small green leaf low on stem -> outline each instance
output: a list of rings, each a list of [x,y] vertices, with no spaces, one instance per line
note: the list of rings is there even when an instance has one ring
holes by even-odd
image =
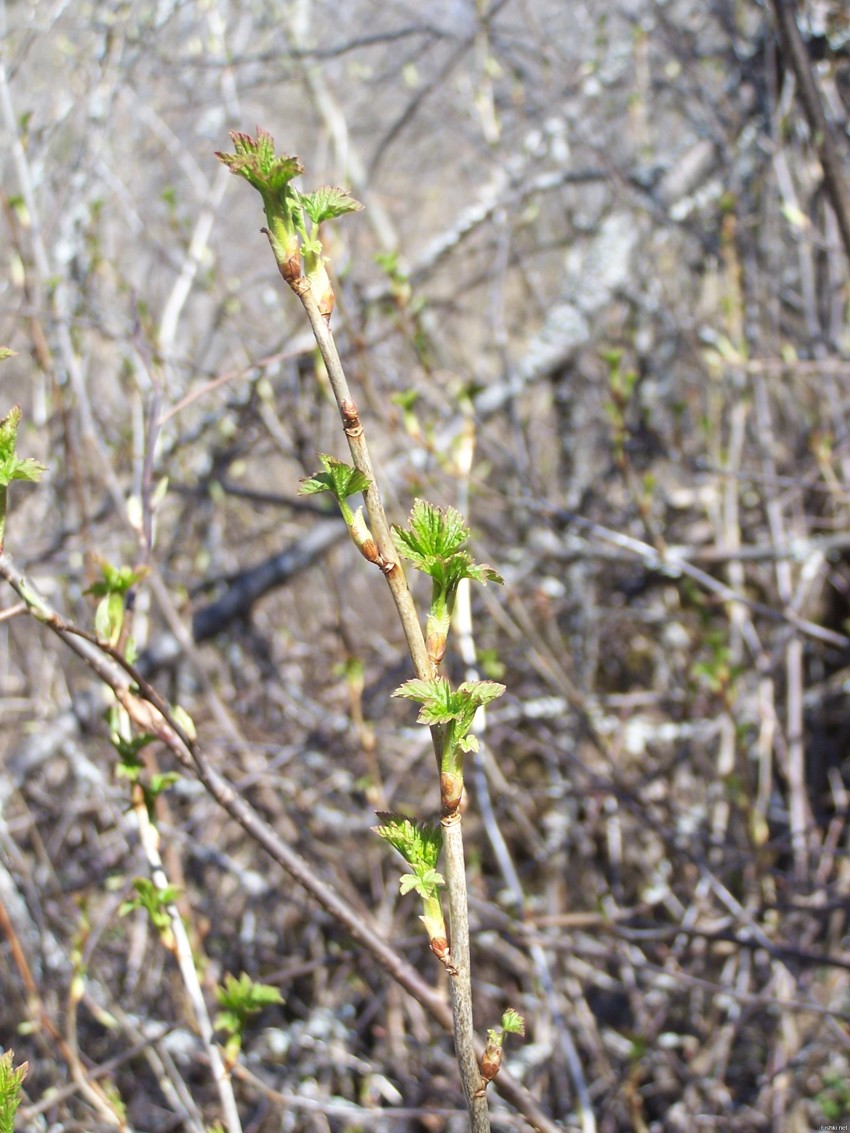
[[[109,709],[110,740],[119,757],[116,767],[116,773],[118,777],[127,779],[132,783],[137,782],[144,769],[144,764],[140,754],[144,747],[157,738],[151,733],[145,733],[129,738],[122,734],[122,723],[120,719],[121,709],[116,705]]]
[[[431,950],[453,975],[456,971],[451,959],[444,916],[439,891],[445,884],[445,878],[436,868],[442,846],[442,830],[430,824],[415,822],[403,815],[377,812],[382,824],[371,829],[388,842],[406,861],[411,871],[400,877],[400,890],[403,895],[414,890],[422,901],[423,912],[420,918],[428,934]]]
[[[366,490],[371,484],[366,475],[338,458],[324,453],[318,453],[318,458],[324,470],[302,480],[299,487],[299,495],[308,495],[329,492],[334,496],[343,512],[343,516],[348,520],[345,509],[347,497]]]
[[[481,1073],[483,1081],[481,1092],[485,1089],[487,1084],[497,1076],[501,1067],[504,1038],[508,1034],[525,1035],[525,1023],[523,1017],[512,1008],[508,1008],[503,1014],[500,1026],[488,1030],[488,1039],[481,1063]]]
[[[344,215],[350,212],[362,210],[364,206],[353,198],[347,190],[339,187],[324,186],[312,193],[306,194],[301,194],[301,204],[313,223],[317,225]]]
[[[84,592],[100,598],[95,614],[95,630],[98,637],[114,647],[119,643],[124,623],[125,603],[125,595],[147,575],[147,568],[136,569],[126,566],[116,566],[101,558],[99,564],[103,578],[93,584]]]
[[[119,916],[125,916],[140,907],[147,912],[152,925],[157,931],[164,946],[170,951],[175,951],[175,941],[171,926],[171,915],[167,907],[175,902],[180,891],[172,885],[159,889],[150,878],[139,877],[132,882],[137,895],[123,902],[119,908]]]

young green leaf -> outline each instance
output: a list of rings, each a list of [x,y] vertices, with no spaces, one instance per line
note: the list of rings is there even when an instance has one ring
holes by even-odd
[[[103,576],[102,580],[93,583],[84,593],[100,597],[113,594],[123,595],[144,578],[148,572],[147,567],[135,568],[127,566],[116,566],[103,559],[99,559],[99,565]]]
[[[8,1050],[0,1056],[0,1133],[13,1133],[15,1121],[15,1115],[20,1103],[21,1086],[28,1070],[28,1063],[24,1062],[16,1068],[13,1064],[13,1052]]]
[[[370,485],[370,479],[363,473],[341,460],[327,454],[319,453],[318,458],[324,470],[302,480],[298,491],[298,495],[309,495],[330,491],[339,502],[356,493],[365,491]]]
[[[399,553],[410,560],[415,567],[432,578],[432,595],[426,626],[426,648],[430,659],[437,667],[443,659],[459,584],[466,577],[485,584],[489,581],[502,582],[501,576],[486,564],[474,564],[469,553],[461,548],[470,534],[460,513],[452,507],[440,508],[417,498],[410,515],[407,529],[393,527],[393,536]]]
[[[116,766],[116,776],[127,779],[131,782],[137,782],[144,768],[140,753],[143,748],[156,739],[152,733],[144,733],[130,739],[125,739],[117,730],[113,729],[110,734],[110,739],[119,756],[119,761]]]
[[[373,831],[393,846],[412,867],[421,866],[434,871],[438,861],[442,845],[442,833],[440,828],[426,823],[417,823],[402,815],[383,812],[378,812],[378,817],[382,822],[381,826],[372,827]]]
[[[415,872],[402,875],[400,879],[400,891],[403,896],[413,890],[425,901],[432,899],[436,894],[439,887],[445,886],[445,879],[442,874],[433,869],[417,868]]]
[[[459,551],[444,559],[431,560],[431,566],[419,568],[425,570],[445,593],[453,595],[462,579],[467,578],[485,584],[490,581],[503,585],[504,580],[496,571],[487,564],[474,564],[468,551]]]
[[[488,1038],[480,1066],[483,1083],[480,1093],[483,1093],[487,1083],[495,1079],[499,1072],[502,1060],[502,1049],[505,1035],[509,1033],[517,1034],[521,1036],[525,1036],[525,1026],[524,1019],[514,1009],[510,1008],[503,1013],[500,1027],[488,1029]]]
[[[525,1022],[523,1017],[512,1008],[508,1008],[503,1014],[501,1022],[502,1029],[506,1033],[516,1034],[522,1037],[525,1035]]]
[[[137,895],[123,902],[119,908],[119,915],[124,916],[138,908],[145,909],[154,927],[161,933],[170,928],[170,914],[167,907],[175,902],[180,890],[172,885],[159,889],[150,878],[137,878],[132,882]]]
[[[124,618],[124,603],[122,595],[117,592],[108,593],[98,604],[95,614],[95,631],[99,639],[107,641],[115,647],[119,640]]]
[[[420,499],[416,499],[410,514],[407,528],[393,527],[393,535],[399,551],[419,568],[427,573],[431,573],[429,567],[433,562],[450,556],[459,550],[470,536],[461,513],[452,507],[441,508]]]
[[[227,1037],[225,1043],[225,1060],[228,1068],[233,1066],[237,1060],[242,1046],[244,1028],[249,1017],[269,1005],[282,1003],[283,999],[278,989],[270,985],[254,982],[245,972],[237,979],[228,973],[223,984],[216,988],[216,997],[222,1009],[215,1017],[214,1024],[217,1029],[224,1031]]]
[[[20,407],[15,405],[0,422],[0,488],[5,488],[13,481],[38,482],[46,470],[44,466],[34,459],[19,459],[16,454],[17,434],[22,415]]]
[[[275,987],[254,981],[244,972],[238,979],[227,973],[223,984],[216,988],[216,999],[223,1009],[243,1019],[269,1005],[282,1003],[283,999],[279,990]],[[216,1022],[216,1026],[222,1025]]]
[[[276,156],[272,136],[258,127],[256,139],[245,133],[231,132],[235,154],[216,153],[217,158],[236,175],[243,177],[260,192],[268,225],[267,234],[281,275],[290,286],[295,286],[301,275],[301,258],[300,241],[306,230],[298,192],[290,182],[303,171],[303,166],[295,155]]]
[[[314,224],[318,225],[328,220],[353,212],[362,210],[364,206],[350,195],[347,190],[338,187],[324,186],[308,194],[301,194],[300,199],[303,208]]]
[[[162,793],[175,783],[180,781],[181,776],[175,772],[166,772],[152,775],[150,781],[145,793],[153,799]]]
[[[243,177],[264,195],[269,194],[282,198],[290,182],[305,170],[297,155],[276,155],[273,136],[258,126],[256,137],[236,131],[231,131],[230,136],[234,146],[235,154],[216,152],[215,156],[234,174]]]
[[[420,702],[422,706],[417,721],[429,725],[456,721],[470,724],[478,707],[489,703],[502,695],[506,687],[494,681],[480,681],[464,682],[454,691],[446,678],[439,677],[429,680],[411,679],[396,689],[392,695]]]

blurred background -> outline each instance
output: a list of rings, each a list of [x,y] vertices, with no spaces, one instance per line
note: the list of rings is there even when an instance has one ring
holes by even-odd
[[[474,554],[506,579],[473,593],[472,636],[479,673],[505,682],[470,770],[467,829],[477,1023],[483,1033],[511,1005],[526,1016],[528,1037],[507,1044],[506,1063],[562,1129],[803,1131],[850,1118],[848,779],[850,372],[848,261],[823,142],[771,7],[751,0],[437,1],[433,3],[213,0],[0,3],[1,343],[18,353],[0,366],[0,416],[22,405],[19,452],[48,466],[42,486],[14,485],[5,549],[66,617],[92,630],[102,560],[148,570],[128,599],[142,672],[191,715],[210,757],[262,814],[434,984],[442,981],[388,849],[369,832],[376,808],[433,817],[439,802],[427,734],[390,692],[411,674],[389,594],[331,513],[296,491],[323,451],[345,456],[339,419],[299,306],[275,272],[259,197],[215,160],[232,130],[266,129],[307,167],[301,185],[344,184],[366,207],[324,233],[338,292],[333,326],[387,493],[389,518],[402,524],[416,496],[461,508],[472,526]],[[176,967],[142,913],[117,914],[146,866],[104,721],[105,694],[59,641],[19,612],[11,589],[0,598],[0,1043],[31,1063],[18,1128],[63,1131],[107,1128],[39,1019],[50,1018],[82,1066],[125,1107],[126,1127],[153,1133],[209,1127],[220,1115]],[[161,798],[162,847],[209,993],[228,971],[276,985],[285,999],[252,1020],[236,1088],[245,1130],[461,1130],[467,1126],[450,1041],[191,781],[184,778]],[[850,154],[850,20],[842,0],[811,0],[796,7],[796,38],[846,193]],[[524,1126],[494,1094],[496,1128]],[[444,669],[462,681],[468,668],[451,643]]]

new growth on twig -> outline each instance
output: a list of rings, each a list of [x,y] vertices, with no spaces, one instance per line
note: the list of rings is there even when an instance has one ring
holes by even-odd
[[[471,730],[477,709],[504,693],[504,686],[492,681],[467,681],[456,689],[438,672],[445,653],[458,587],[465,578],[483,583],[503,581],[487,564],[476,564],[465,547],[470,532],[459,512],[416,499],[406,528],[389,527],[371,463],[363,427],[329,327],[335,299],[319,235],[320,224],[363,207],[343,189],[327,187],[303,194],[292,183],[304,169],[297,156],[276,156],[272,136],[259,128],[256,136],[233,132],[234,154],[216,154],[233,173],[244,178],[261,193],[267,224],[267,235],[281,276],[302,302],[328,372],[352,458],[351,465],[329,454],[319,454],[321,470],[301,482],[300,494],[331,493],[336,500],[351,537],[363,557],[380,568],[389,583],[417,674],[392,694],[420,703],[419,722],[429,725],[440,774],[440,827],[415,822],[400,814],[378,814],[383,824],[373,829],[402,855],[411,871],[401,877],[401,892],[416,891],[423,905],[422,919],[431,949],[450,974],[457,1057],[474,1133],[490,1130],[484,1086],[498,1071],[502,1036],[508,1025],[492,1032],[481,1068],[476,1060],[472,1014],[466,886],[461,827],[464,753],[477,749]],[[424,634],[397,556],[432,578],[432,590]],[[450,926],[448,933],[439,896],[444,885],[449,896]],[[369,523],[362,507],[352,509],[348,498],[362,492]],[[436,870],[442,846],[445,850],[445,877]]]

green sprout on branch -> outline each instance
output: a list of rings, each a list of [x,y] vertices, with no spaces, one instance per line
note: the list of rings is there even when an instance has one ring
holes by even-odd
[[[128,738],[122,732],[121,709],[116,704],[109,709],[110,741],[118,754],[119,760],[116,770],[117,775],[126,779],[133,783],[137,782],[144,768],[140,754],[144,747],[157,738],[151,733],[143,733],[137,736]]]
[[[276,155],[272,135],[258,127],[256,137],[235,131],[230,134],[235,150],[231,155],[219,152],[215,155],[234,174],[245,178],[261,195],[268,226],[265,230],[281,274],[289,286],[299,295],[306,289],[311,292],[324,318],[329,322],[334,305],[334,293],[327,271],[319,230],[322,223],[364,207],[344,189],[326,185],[308,194],[300,193],[291,183],[305,169],[296,155]]]
[[[7,510],[7,497],[9,485],[14,481],[38,482],[46,470],[44,466],[34,459],[22,459],[17,456],[16,450],[17,434],[22,414],[19,406],[14,406],[6,417],[0,420],[0,552],[3,548]]]
[[[440,765],[442,814],[446,816],[456,813],[463,791],[463,757],[465,753],[478,750],[477,738],[470,733],[477,710],[501,696],[505,691],[505,685],[490,680],[464,682],[455,690],[445,677],[437,677],[430,680],[412,679],[399,686],[392,695],[421,703],[417,722],[430,726],[443,725]]]
[[[419,570],[432,578],[432,595],[426,626],[426,647],[430,658],[437,667],[445,654],[447,638],[459,585],[465,577],[485,584],[489,581],[503,584],[501,576],[487,564],[474,564],[470,554],[464,548],[470,533],[461,514],[453,507],[441,508],[417,498],[410,514],[407,529],[394,525],[393,534],[398,551]]]
[[[214,1023],[215,1027],[227,1034],[224,1050],[227,1070],[231,1069],[236,1062],[242,1047],[245,1026],[249,1017],[259,1012],[266,1006],[284,1003],[279,990],[273,986],[255,982],[244,972],[238,979],[227,973],[223,984],[216,988],[216,998],[222,1010],[217,1014]]]
[[[636,370],[623,370],[623,351],[617,348],[600,352],[600,357],[608,368],[608,381],[610,400],[605,403],[605,410],[612,424],[615,461],[621,470],[626,466],[626,449],[629,433],[627,414],[636,386],[638,375]]]
[[[365,474],[342,461],[327,454],[317,454],[324,470],[302,480],[299,489],[299,496],[330,492],[336,500],[345,523],[352,539],[365,559],[382,567],[384,562],[365,520],[362,506],[353,512],[347,501],[348,496],[366,491],[371,482]]]
[[[378,812],[381,825],[372,828],[373,832],[388,842],[404,859],[411,870],[400,877],[400,890],[403,895],[414,890],[422,900],[423,912],[420,918],[428,934],[431,949],[451,974],[455,971],[450,955],[445,922],[438,890],[445,885],[445,879],[436,869],[442,846],[442,833],[440,828],[426,823],[417,823],[402,815]]]
[[[174,953],[176,945],[171,926],[171,913],[168,906],[173,905],[180,893],[176,886],[166,886],[160,889],[148,878],[139,877],[133,880],[133,887],[136,891],[136,896],[126,900],[119,906],[119,916],[125,916],[136,909],[143,908],[147,913],[152,925],[157,931],[164,946]]]
[[[115,647],[119,643],[124,623],[125,607],[125,598],[128,592],[142,580],[148,572],[145,568],[136,569],[126,566],[117,567],[102,558],[99,564],[103,578],[92,584],[85,592],[101,599],[95,612],[95,630],[99,638]]]
[[[136,736],[128,736],[125,731],[127,722],[125,712],[119,705],[112,705],[107,714],[110,731],[110,741],[118,756],[116,776],[125,779],[132,785],[134,806],[142,802],[152,825],[156,825],[156,799],[166,790],[181,779],[177,772],[152,773],[148,775],[140,752],[159,737],[147,731]]]
[[[7,1051],[0,1056],[0,1133],[13,1133],[16,1112],[20,1103],[21,1086],[28,1070],[28,1063],[24,1062],[17,1067],[13,1066],[13,1051]]]
[[[506,1034],[516,1034],[522,1037],[525,1033],[525,1023],[523,1017],[512,1008],[508,1008],[503,1014],[500,1026],[488,1030],[488,1039],[481,1063],[481,1073],[483,1081],[481,1092],[486,1089],[486,1085],[496,1077],[501,1067],[503,1045]]]

